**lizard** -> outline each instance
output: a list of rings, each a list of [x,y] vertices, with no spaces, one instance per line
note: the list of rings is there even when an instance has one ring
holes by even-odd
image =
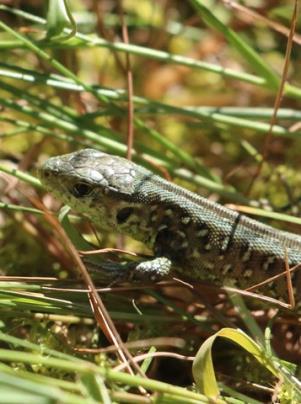
[[[83,214],[103,230],[114,231],[128,235],[142,242],[153,251],[155,257],[131,266],[131,277],[139,279],[158,280],[175,272],[186,279],[194,281],[208,281],[218,286],[227,285],[242,288],[246,288],[263,281],[284,271],[286,262],[291,267],[301,263],[301,237],[296,234],[279,230],[243,215],[236,211],[202,197],[155,174],[151,171],[122,157],[111,155],[95,149],[85,149],[71,153],[49,158],[37,171],[42,183],[53,195],[79,213]],[[273,297],[286,298],[287,294],[286,278],[282,277],[266,285],[263,291]],[[291,277],[295,296],[300,295],[301,283],[300,271],[291,272]]]

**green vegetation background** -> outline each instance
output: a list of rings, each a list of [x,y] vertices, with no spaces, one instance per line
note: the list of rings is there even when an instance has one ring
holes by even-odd
[[[214,387],[206,389],[196,377],[197,387],[192,391],[191,363],[180,359],[156,360],[142,363],[149,377],[171,383],[161,385],[107,370],[117,364],[117,356],[74,351],[76,347],[90,348],[104,346],[106,341],[95,322],[85,293],[74,293],[61,290],[50,291],[44,287],[82,288],[71,269],[72,262],[66,250],[34,201],[42,200],[50,210],[56,211],[60,205],[43,191],[34,176],[35,168],[48,157],[87,147],[94,147],[113,154],[126,155],[129,136],[129,120],[133,125],[133,159],[166,177],[202,195],[223,203],[243,205],[241,209],[279,227],[299,233],[301,179],[300,170],[300,37],[295,34],[287,78],[276,122],[271,129],[274,103],[281,81],[293,8],[292,1],[243,1],[239,3],[213,0],[169,1],[132,0],[103,2],[78,0],[67,3],[60,1],[11,1],[0,3],[0,160],[0,208],[0,309],[1,315],[0,388],[6,402],[48,402],[135,402],[147,402],[142,386],[150,391],[154,402],[209,402],[208,396],[216,396]],[[211,306],[190,295],[178,300],[177,292],[153,291],[143,293],[136,291],[105,294],[105,303],[125,340],[149,339],[146,352],[155,337],[175,337],[163,350],[187,356],[194,355],[203,341],[231,320],[231,326],[244,328],[259,344],[265,339],[247,311],[244,323],[237,314],[230,316],[228,300],[218,302],[205,293]],[[273,336],[273,348],[281,358],[294,363],[290,366],[280,361],[266,343],[262,345],[263,357],[270,358],[263,368],[234,346],[219,341],[214,357],[219,380],[218,400],[236,402],[268,402],[273,396],[282,402],[298,402],[300,385],[293,375],[300,360],[299,324],[295,316],[286,313],[274,320],[278,327],[268,322],[275,313],[266,309],[260,318],[266,336],[271,332]],[[111,234],[102,234],[100,247],[120,245],[120,240]],[[247,337],[236,336],[236,342],[256,357],[261,348],[247,349]],[[88,225],[83,221],[77,225],[90,241],[97,242]],[[128,30],[129,44],[125,42],[122,33],[122,14]],[[128,98],[128,70],[133,80],[133,96]],[[144,249],[127,239],[125,246],[132,250]],[[263,159],[261,170],[250,190],[250,185]],[[35,277],[33,281],[11,278],[7,276]],[[38,276],[56,277],[56,280],[38,280]],[[129,104],[134,108],[134,119],[129,118]],[[242,310],[244,303],[235,301],[233,306]],[[298,14],[296,31],[301,27]],[[131,303],[133,297],[139,309]]]

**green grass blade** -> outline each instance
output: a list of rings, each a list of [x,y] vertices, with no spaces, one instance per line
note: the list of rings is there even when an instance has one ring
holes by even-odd
[[[217,398],[220,394],[215,375],[212,358],[212,351],[213,345],[217,337],[226,338],[239,345],[248,352],[273,374],[277,377],[278,373],[274,366],[266,358],[260,346],[252,340],[249,336],[239,329],[223,328],[205,341],[200,348],[195,358],[192,369],[195,382],[202,393],[213,398]]]
[[[260,76],[266,79],[267,83],[274,89],[277,89],[279,85],[279,79],[275,73],[272,70],[254,50],[254,49],[247,44],[240,36],[231,29],[224,24],[203,4],[201,0],[190,0],[191,2],[200,14],[206,24],[215,29],[223,35],[228,41],[243,57],[256,72]]]

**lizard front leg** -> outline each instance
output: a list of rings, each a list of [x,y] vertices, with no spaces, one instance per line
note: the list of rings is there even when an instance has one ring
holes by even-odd
[[[169,275],[171,270],[172,262],[166,257],[158,257],[153,259],[141,262],[130,270],[131,274],[131,280],[155,281],[159,280]]]
[[[104,283],[121,282],[141,282],[158,281],[168,276],[171,271],[172,263],[167,257],[156,257],[155,258],[138,262],[132,261],[117,262],[111,261],[104,261],[97,263],[85,258],[84,261],[89,269],[89,270],[97,273],[97,277]]]

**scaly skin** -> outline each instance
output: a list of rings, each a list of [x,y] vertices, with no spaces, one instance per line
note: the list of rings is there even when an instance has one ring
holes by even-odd
[[[138,268],[143,273],[166,275],[169,271],[169,264],[185,278],[192,280],[208,280],[217,285],[226,284],[244,288],[269,278],[285,270],[285,257],[287,253],[289,266],[293,266],[301,262],[301,237],[295,234],[277,230],[206,199],[165,180],[142,167],[122,158],[91,149],[86,149],[81,151],[48,159],[39,171],[41,180],[49,191],[62,201],[87,217],[102,228],[127,234],[143,242],[154,251],[155,257],[164,257],[146,263]],[[278,298],[286,296],[286,281],[283,277],[265,287],[265,292]],[[300,288],[300,278],[298,270],[292,277],[297,298]]]

